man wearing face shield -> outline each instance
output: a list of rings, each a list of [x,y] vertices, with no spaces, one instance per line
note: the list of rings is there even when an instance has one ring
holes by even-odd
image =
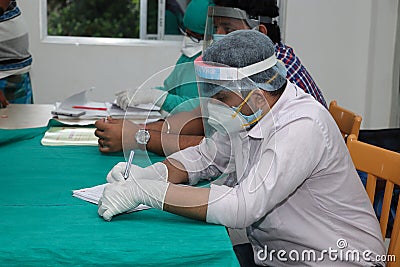
[[[243,1],[223,0],[214,0],[217,7],[211,7],[207,17],[207,24],[205,32],[205,47],[209,45],[216,37],[221,38],[227,33],[235,30],[252,28],[267,34],[275,44],[274,48],[278,59],[283,62],[287,70],[287,78],[306,92],[310,94],[319,102],[326,107],[326,103],[318,87],[306,69],[301,63],[299,58],[294,54],[293,49],[282,43],[280,33],[279,27],[276,23],[275,19],[279,14],[279,10],[276,4],[276,0]],[[197,145],[203,139],[204,133],[203,124],[200,118],[203,116],[199,107],[194,110],[186,112],[178,112],[173,115],[168,117],[165,121],[160,121],[145,125],[145,130],[149,132],[150,138],[145,147],[146,150],[163,155],[168,155],[172,153],[188,147]],[[105,152],[113,152],[121,150],[123,147],[128,150],[138,148],[137,143],[133,137],[137,132],[142,131],[137,125],[127,122],[122,130],[121,122],[116,126],[98,121],[96,124],[99,130],[95,132],[99,137],[100,151]],[[122,139],[127,141],[123,144]],[[214,23],[214,20],[220,23]],[[218,28],[218,32],[214,30]]]
[[[382,262],[369,262],[365,258],[341,260],[331,258],[326,252],[329,248],[337,249],[338,240],[346,240],[348,247],[342,248],[344,253],[348,250],[359,252],[368,251],[370,260],[385,253],[378,223],[367,195],[360,181],[338,128],[327,110],[302,90],[286,80],[284,70],[275,56],[273,43],[267,36],[256,31],[242,30],[228,34],[225,38],[212,44],[194,64],[199,83],[200,102],[213,128],[205,132],[211,134],[196,147],[191,147],[170,156],[164,161],[145,168],[134,166],[128,178],[124,179],[125,163],[118,163],[107,176],[108,183],[98,206],[98,214],[108,221],[114,216],[142,204],[191,218],[224,225],[231,228],[245,228],[254,252],[254,260],[257,265],[280,266],[304,265],[315,266],[373,266]],[[175,183],[197,184],[200,180],[226,175],[228,183],[233,186],[211,184],[210,188],[199,188],[175,185]],[[311,249],[315,258],[310,260],[287,256],[292,251],[300,254]]]
[[[313,79],[305,67],[300,60],[295,54],[292,48],[284,44],[281,40],[281,36],[280,29],[275,18],[279,16],[279,10],[276,0],[214,0],[215,6],[209,8],[208,16],[206,24],[205,39],[205,47],[209,45],[212,41],[222,38],[227,34],[233,31],[241,29],[255,29],[263,33],[268,35],[275,45],[275,51],[278,59],[283,62],[287,70],[287,78],[306,92],[310,94],[319,102],[327,108],[327,105],[322,93]]]

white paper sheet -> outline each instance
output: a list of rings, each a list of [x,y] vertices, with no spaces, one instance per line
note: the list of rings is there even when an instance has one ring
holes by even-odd
[[[146,104],[141,104],[134,107],[129,107],[126,111],[122,109],[114,103],[106,102],[101,102],[89,101],[87,94],[95,88],[92,88],[75,94],[67,98],[61,102],[56,102],[55,107],[55,113],[59,112],[58,118],[64,120],[70,119],[74,120],[78,119],[83,120],[94,120],[104,118],[108,116],[115,118],[135,120],[152,120],[161,118],[160,107],[150,103]],[[86,113],[78,117],[63,115],[75,112],[83,111]]]
[[[78,190],[73,190],[73,197],[76,197],[86,201],[97,205],[103,193],[104,189],[107,184],[102,184],[93,187],[80,189]],[[143,210],[151,208],[151,207],[144,205],[140,204],[137,208],[127,211],[127,213]]]

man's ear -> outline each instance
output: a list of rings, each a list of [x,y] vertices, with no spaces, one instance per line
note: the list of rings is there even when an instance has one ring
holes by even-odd
[[[259,31],[264,34],[267,35],[268,30],[267,29],[265,25],[261,24],[257,27],[259,27]]]
[[[252,96],[253,98],[253,102],[257,108],[261,108],[267,104],[268,102],[266,98],[266,92],[264,90],[260,89],[256,89],[253,94]]]

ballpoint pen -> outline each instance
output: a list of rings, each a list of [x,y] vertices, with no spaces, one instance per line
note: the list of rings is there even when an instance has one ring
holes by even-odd
[[[125,181],[129,176],[129,174],[133,159],[134,155],[134,150],[131,150],[129,156],[126,167],[125,171],[123,177],[124,175]]]
[[[82,106],[76,105],[71,108],[80,109],[92,110],[107,111],[107,108],[105,107],[98,107]]]

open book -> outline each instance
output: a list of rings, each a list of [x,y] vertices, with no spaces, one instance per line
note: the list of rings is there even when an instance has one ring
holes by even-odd
[[[104,189],[107,184],[102,184],[93,187],[80,189],[78,190],[73,190],[73,197],[76,197],[86,201],[97,205],[103,193]],[[127,211],[127,213],[143,210],[151,208],[151,207],[144,205],[140,204],[137,208]]]

